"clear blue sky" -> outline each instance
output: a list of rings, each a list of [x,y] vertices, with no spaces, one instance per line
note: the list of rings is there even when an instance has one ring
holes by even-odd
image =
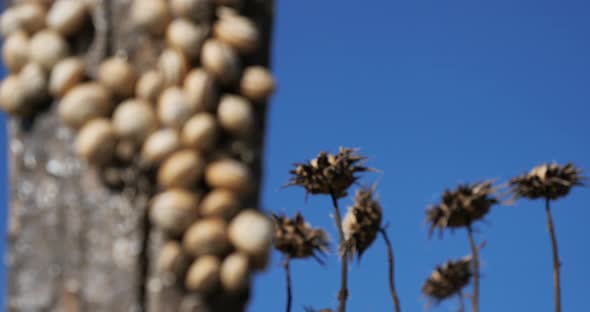
[[[470,253],[465,232],[446,233],[443,239],[427,239],[427,229],[423,220],[425,207],[437,201],[441,191],[458,183],[488,178],[507,179],[545,161],[573,161],[590,173],[590,102],[590,5],[587,1],[507,0],[485,1],[298,1],[278,0],[273,65],[281,85],[271,105],[266,156],[266,179],[263,200],[265,208],[291,214],[299,210],[315,225],[323,226],[336,238],[327,197],[311,197],[305,202],[303,190],[295,188],[280,189],[289,177],[287,172],[292,162],[309,159],[322,149],[334,151],[341,145],[361,148],[370,158],[369,164],[384,173],[367,175],[366,183],[380,180],[379,192],[396,255],[396,280],[404,311],[422,311],[426,302],[420,292],[421,285],[436,263]],[[542,203],[522,201],[513,206],[495,208],[484,223],[477,224],[477,239],[488,241],[482,253],[481,311],[552,311],[552,284],[550,250]],[[569,198],[554,203],[554,214],[563,265],[563,311],[587,312],[587,293],[590,276],[587,223],[590,218],[590,189],[576,189]],[[392,311],[386,280],[386,254],[380,239],[365,255],[361,264],[352,266],[349,311]],[[294,311],[301,311],[303,306],[327,307],[336,305],[338,261],[331,257],[324,268],[312,262],[293,262]],[[272,268],[257,279],[250,311],[283,311],[285,300],[283,271],[279,266],[280,257],[276,256]],[[455,311],[456,302],[452,301],[431,309],[435,311]],[[0,197],[5,214],[6,190],[2,186]],[[2,126],[2,150],[6,151],[5,130]],[[0,163],[5,163],[5,153],[0,153]],[[6,177],[3,164],[0,173]],[[343,207],[351,200],[342,200]]]

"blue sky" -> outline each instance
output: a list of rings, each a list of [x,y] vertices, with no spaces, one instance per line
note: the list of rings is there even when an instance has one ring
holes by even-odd
[[[396,255],[396,280],[404,311],[422,311],[426,302],[419,292],[422,284],[435,264],[470,253],[465,232],[446,233],[443,239],[427,239],[427,227],[423,222],[425,208],[436,201],[443,190],[458,183],[493,178],[503,181],[540,163],[554,160],[560,162],[573,161],[590,173],[590,148],[587,137],[590,132],[590,5],[587,1],[509,0],[483,1],[334,1],[286,1],[278,1],[272,64],[281,85],[271,105],[266,155],[266,176],[263,200],[265,209],[293,214],[300,209],[313,225],[325,227],[335,240],[337,235],[329,215],[330,203],[327,197],[310,197],[306,202],[303,190],[295,188],[280,189],[287,180],[291,163],[311,158],[320,150],[334,151],[340,146],[361,147],[371,166],[381,170],[382,174],[367,174],[364,182],[380,181],[379,193]],[[552,311],[552,286],[550,246],[541,202],[520,201],[512,206],[495,208],[484,222],[476,226],[478,241],[487,241],[482,253],[481,311]],[[554,203],[554,214],[562,261],[563,310],[571,312],[587,311],[586,291],[590,274],[590,252],[585,243],[590,189],[576,189],[569,197]],[[366,253],[362,262],[351,266],[349,311],[392,311],[386,282],[386,252],[379,239]],[[336,305],[339,265],[335,257],[329,257],[325,268],[310,260],[293,262],[294,311],[301,311],[303,306],[327,307]],[[272,268],[257,279],[250,311],[280,311],[285,308],[284,276],[276,254]],[[432,307],[432,311],[456,311],[456,301]],[[2,126],[0,146],[6,151],[5,130]],[[2,188],[0,197],[4,208],[6,190]],[[5,164],[5,153],[0,153],[0,162]],[[0,173],[6,177],[4,164]],[[351,203],[344,199],[343,208]]]

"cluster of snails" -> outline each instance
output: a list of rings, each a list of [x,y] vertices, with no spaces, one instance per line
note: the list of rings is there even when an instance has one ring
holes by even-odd
[[[77,131],[75,150],[80,157],[98,168],[106,168],[121,152],[123,146],[136,166],[155,173],[159,192],[153,199],[149,211],[151,223],[166,234],[169,240],[162,249],[157,264],[159,270],[174,274],[188,290],[202,293],[247,291],[251,273],[264,267],[267,261],[273,230],[272,221],[255,209],[246,209],[258,183],[252,161],[235,154],[235,147],[260,148],[250,141],[259,136],[262,107],[273,92],[274,80],[267,68],[257,65],[244,66],[244,60],[257,51],[261,41],[260,31],[253,20],[241,14],[242,1],[184,0],[136,0],[131,4],[129,16],[134,28],[166,43],[155,66],[141,74],[124,55],[113,56],[101,62],[94,78],[90,76],[83,57],[73,56],[69,42],[89,20],[93,8],[91,2],[72,0],[42,1],[21,1],[7,9],[1,19],[2,35],[6,38],[2,53],[3,61],[11,73],[0,85],[0,104],[2,109],[12,115],[25,118],[38,112],[43,103],[56,99],[61,120],[69,127]]]

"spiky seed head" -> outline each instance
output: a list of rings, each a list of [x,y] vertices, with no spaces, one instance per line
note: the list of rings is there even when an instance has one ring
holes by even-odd
[[[275,224],[274,237],[274,244],[275,248],[290,258],[304,258],[313,257],[317,259],[317,253],[323,254],[328,250],[329,244],[326,232],[320,228],[313,228],[306,222],[301,214],[297,213],[293,219],[286,216],[273,215],[273,219]]]
[[[471,261],[471,257],[467,256],[457,260],[450,260],[441,265],[438,265],[425,282],[422,288],[423,294],[433,300],[438,302],[458,293],[468,284],[472,276]]]
[[[382,215],[382,209],[380,204],[374,197],[375,188],[363,187],[356,191],[354,205],[350,207],[343,221],[343,228],[345,239],[341,247],[341,252],[351,257],[356,254],[359,259],[360,259],[365,250],[371,245],[376,238],[381,227]]]
[[[454,228],[470,226],[474,222],[483,218],[489,211],[492,205],[499,203],[499,198],[496,194],[496,188],[493,187],[493,181],[487,180],[488,181],[470,184],[461,184],[454,190],[446,190],[442,196],[441,203],[433,206],[426,211],[426,219],[430,226],[430,235],[437,227],[441,232],[447,228]]]
[[[293,175],[287,186],[296,185],[304,187],[307,193],[312,194],[331,194],[338,198],[345,197],[347,193],[347,189],[358,180],[357,173],[370,170],[364,164],[367,158],[357,153],[358,149],[350,149],[341,147],[336,155],[325,152],[320,152],[317,157],[306,163],[296,163],[294,169],[289,172]]]
[[[565,165],[560,165],[556,163],[547,163],[535,167],[529,172],[511,179],[510,184],[514,196],[518,198],[523,197],[531,199],[545,198],[553,200],[566,196],[574,186],[581,186],[584,179],[581,175],[581,169],[576,167],[572,162]]]

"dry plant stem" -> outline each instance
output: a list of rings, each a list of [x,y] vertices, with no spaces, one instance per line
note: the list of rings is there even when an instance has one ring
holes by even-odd
[[[395,289],[394,278],[394,261],[393,250],[392,245],[385,230],[380,228],[380,232],[384,240],[387,247],[388,259],[388,269],[389,269],[388,273],[390,293],[393,301],[396,312],[401,312],[399,298]]]
[[[560,276],[560,262],[558,253],[558,249],[553,221],[550,209],[550,199],[547,198],[545,202],[545,207],[547,218],[547,222],[548,230],[550,235],[552,247],[553,271],[554,292],[555,308],[555,312],[561,312],[561,299]]]
[[[479,262],[478,249],[476,245],[473,236],[473,232],[471,226],[472,225],[468,225],[467,230],[471,248],[472,252],[473,272],[473,295],[471,300],[472,304],[472,312],[478,312],[479,302]]]
[[[459,306],[458,312],[464,312],[464,298],[463,293],[461,290],[458,294]]]
[[[285,262],[284,267],[286,275],[286,283],[287,295],[286,312],[291,312],[292,300],[292,286],[291,282],[290,265],[290,259],[288,256]]]
[[[347,254],[342,252],[341,257],[341,287],[338,296],[339,303],[338,308],[338,312],[346,312],[346,301],[348,296],[347,281]],[[342,226],[342,220],[339,208],[337,199],[333,192],[331,192],[331,198],[333,203],[333,207],[335,212],[335,221],[338,232],[339,238],[339,245],[342,245],[344,241],[344,234]]]

